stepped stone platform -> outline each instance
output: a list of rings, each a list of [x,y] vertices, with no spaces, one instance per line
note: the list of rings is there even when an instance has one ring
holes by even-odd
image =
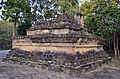
[[[111,57],[108,57],[105,53],[104,51],[97,52],[93,51],[89,51],[82,54],[79,53],[81,52],[75,52],[77,53],[73,55],[71,54],[61,53],[48,51],[46,52],[33,52],[35,53],[28,51],[27,51],[16,49],[12,49],[6,57],[6,58],[3,59],[4,62],[10,62],[22,65],[27,65],[31,67],[46,69],[54,71],[66,73],[71,74],[79,74],[87,72],[95,69],[99,67],[104,64],[110,63],[111,61]]]
[[[27,35],[25,36],[16,36],[12,38],[12,49],[3,61],[6,61],[15,63],[28,65],[34,67],[40,68],[44,68],[55,71],[69,73],[82,73],[91,70],[95,69],[105,63],[107,63],[111,61],[111,58],[107,56],[106,55],[104,51],[102,43],[105,41],[103,38],[97,37],[92,36],[90,31],[83,26],[83,16],[82,14],[78,14],[74,16],[73,15],[69,15],[65,13],[57,17],[52,20],[48,21],[42,21],[36,24],[27,30]]]
[[[18,48],[22,50],[25,50],[33,52],[45,52],[49,50],[52,51],[60,52],[64,52],[69,54],[73,54],[78,51],[81,53],[83,53],[87,51],[93,50],[98,51],[104,50],[102,44],[101,44],[104,40],[104,39],[97,37],[95,37],[91,36],[91,32],[87,29],[82,26],[83,24],[83,22],[79,19],[82,19],[82,15],[81,14],[75,15],[77,16],[69,15],[64,13],[64,14],[61,15],[57,17],[52,20],[48,21],[42,21],[36,24],[28,29],[27,30],[27,35],[25,36],[17,36],[13,37],[13,41],[12,45],[13,47],[11,48]]]

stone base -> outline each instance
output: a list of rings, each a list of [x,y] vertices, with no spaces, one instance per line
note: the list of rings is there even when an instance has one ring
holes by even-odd
[[[69,54],[58,52],[50,52],[52,51],[44,52],[32,52],[16,49],[12,49],[6,57],[6,58],[3,59],[4,62],[10,62],[22,65],[27,65],[33,67],[39,68],[46,69],[54,71],[67,73],[70,74],[79,74],[87,72],[91,70],[93,70],[106,63],[112,62],[111,61],[111,57],[108,57],[105,53],[104,51],[97,52],[93,51],[89,51],[83,54],[78,53],[80,52],[76,52],[76,54],[72,55],[74,54]]]

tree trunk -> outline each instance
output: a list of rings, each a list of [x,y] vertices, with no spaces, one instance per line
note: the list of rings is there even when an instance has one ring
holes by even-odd
[[[14,22],[13,32],[13,36],[16,36],[16,27],[17,19],[15,17]]]
[[[111,50],[111,41],[109,39],[109,46],[108,50]]]
[[[119,40],[117,36],[117,55],[119,59]]]
[[[115,58],[117,58],[117,54],[116,47],[116,35],[114,31],[114,51],[115,55],[114,53]]]

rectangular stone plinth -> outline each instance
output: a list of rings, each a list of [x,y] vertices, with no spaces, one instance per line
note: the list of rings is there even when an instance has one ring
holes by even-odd
[[[75,54],[75,52],[80,51],[78,52],[82,53],[92,50],[99,51],[103,50],[101,45],[91,44],[85,44],[79,45],[76,43],[34,43],[30,40],[26,39],[24,40],[16,39],[18,40],[13,40],[13,48],[18,48],[22,50],[25,50],[33,52],[45,52],[50,50],[51,51],[62,52],[70,54]]]
[[[14,37],[12,43],[13,41],[13,48],[18,48],[22,50],[25,50],[33,52],[45,52],[50,50],[51,51],[61,52],[70,54],[74,54],[79,51],[81,53],[82,53],[93,50],[95,51],[99,51],[103,50],[103,49],[102,45],[97,44],[99,43],[99,39],[97,38],[81,35],[75,34],[71,35],[73,34],[64,34],[66,35],[61,34],[57,35],[51,34],[42,34],[44,35],[40,35],[26,36]]]

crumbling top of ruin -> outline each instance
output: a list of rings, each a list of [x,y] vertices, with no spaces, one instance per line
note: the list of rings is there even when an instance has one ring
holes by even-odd
[[[67,38],[65,37],[69,38],[73,38],[77,37],[78,38],[83,37],[81,38],[87,37],[85,38],[95,39],[102,40],[101,38],[97,37],[95,37],[91,36],[91,32],[87,29],[83,27],[79,24],[77,24],[76,18],[77,18],[81,19],[81,16],[83,16],[82,14],[78,14],[75,18],[75,15],[71,15],[64,13],[63,14],[49,21],[41,21],[36,24],[28,29],[27,30],[27,35],[25,36],[17,36],[12,38],[17,39],[21,38],[19,39],[30,38],[41,38],[45,37],[52,38],[54,37],[59,38]]]
[[[73,15],[68,15],[70,14],[63,13],[63,14],[49,21],[41,21],[36,24],[30,28],[26,30],[29,31],[39,30],[46,29],[68,29],[81,30],[86,30],[86,29],[82,27],[78,24],[77,25],[76,20]]]

